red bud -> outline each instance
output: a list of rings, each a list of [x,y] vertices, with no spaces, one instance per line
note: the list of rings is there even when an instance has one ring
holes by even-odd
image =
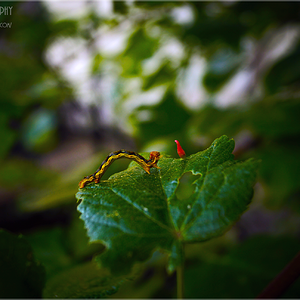
[[[177,145],[177,152],[180,158],[184,158],[186,156],[185,152],[182,148],[179,142],[180,141],[175,140],[175,142]]]

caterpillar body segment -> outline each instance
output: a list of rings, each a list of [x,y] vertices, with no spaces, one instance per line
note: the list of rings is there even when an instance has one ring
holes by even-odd
[[[83,188],[87,184],[92,182],[99,183],[101,179],[105,172],[112,163],[116,160],[121,158],[125,158],[130,159],[136,162],[149,174],[150,174],[150,168],[155,167],[153,168],[158,168],[157,163],[160,157],[160,152],[156,151],[152,151],[148,160],[136,152],[124,150],[123,149],[110,153],[102,163],[95,173],[91,175],[84,178],[79,183],[79,188]]]

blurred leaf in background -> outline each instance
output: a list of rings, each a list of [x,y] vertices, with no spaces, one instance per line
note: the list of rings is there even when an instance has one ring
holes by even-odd
[[[294,249],[299,249],[299,240],[288,237],[274,237],[262,235],[251,238],[240,245],[231,249],[229,253],[220,258],[211,259],[199,262],[190,266],[186,272],[185,276],[186,288],[186,297],[191,298],[239,298],[243,297],[248,298],[253,298],[259,294],[263,289],[285,266],[295,255]],[[290,298],[296,297],[299,293],[299,279],[298,281],[283,297]]]
[[[0,264],[0,294],[1,298],[37,298],[41,297],[45,282],[45,271],[39,262],[36,262],[31,248],[29,244],[23,236],[16,236],[4,230],[0,230],[0,253],[1,257]]]

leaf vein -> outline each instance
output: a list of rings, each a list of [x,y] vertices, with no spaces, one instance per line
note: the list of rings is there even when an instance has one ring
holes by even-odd
[[[140,208],[140,207],[135,205],[135,203],[134,203],[128,199],[122,194],[121,194],[113,188],[111,186],[111,191],[113,192],[122,199],[124,200],[134,208],[137,210],[154,223],[159,226],[169,231],[173,231],[169,227],[159,221],[147,214],[145,210]]]

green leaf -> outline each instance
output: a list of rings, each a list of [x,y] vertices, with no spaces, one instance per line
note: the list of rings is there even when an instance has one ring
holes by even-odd
[[[32,249],[24,237],[13,235],[3,230],[0,230],[0,298],[37,298],[41,297],[45,279],[45,273],[44,269],[40,264],[36,262],[33,256]]]
[[[160,169],[151,169],[150,175],[134,163],[130,164],[128,169],[112,176],[106,181],[102,181],[98,184],[91,184],[80,190],[76,196],[81,202],[77,209],[82,213],[81,217],[84,221],[91,241],[104,243],[107,249],[103,254],[97,257],[102,266],[107,267],[116,273],[129,272],[135,262],[147,260],[155,249],[161,249],[170,253],[168,271],[172,271],[183,261],[182,243],[191,242],[201,242],[223,234],[237,221],[240,216],[247,208],[252,196],[258,162],[251,159],[244,162],[237,162],[233,160],[232,151],[234,147],[234,141],[225,136],[214,141],[207,150],[194,154],[184,159],[176,159],[164,155],[159,162]],[[199,174],[193,184],[194,192],[190,197],[178,199],[176,192],[181,177],[189,171],[194,175]]]
[[[117,277],[111,276],[107,270],[99,269],[95,263],[96,262],[89,262],[67,270],[50,279],[47,283],[43,295],[44,298],[102,298],[117,292],[119,285],[127,279],[123,277]]]

